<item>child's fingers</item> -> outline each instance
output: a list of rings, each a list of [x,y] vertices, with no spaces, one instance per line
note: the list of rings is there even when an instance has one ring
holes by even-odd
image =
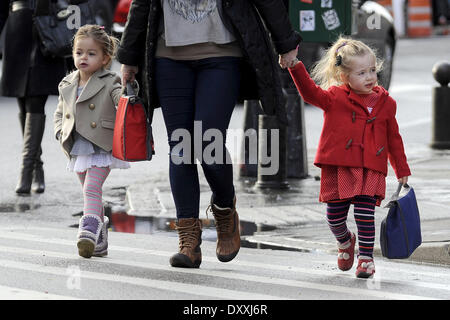
[[[122,75],[122,84],[125,85],[126,85],[127,82],[134,82],[135,78],[135,74],[138,72],[138,68],[135,66],[122,65],[121,69]]]
[[[404,177],[400,178],[399,177],[398,182],[404,184],[402,185],[407,184],[408,180],[408,176]]]
[[[122,84],[125,85],[126,85],[127,82],[134,82],[134,73],[128,72],[124,73],[123,72],[122,79]]]

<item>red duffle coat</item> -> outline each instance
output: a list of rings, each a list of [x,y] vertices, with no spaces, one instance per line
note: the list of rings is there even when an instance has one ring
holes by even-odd
[[[346,85],[338,86],[332,86],[326,91],[316,85],[309,75],[301,61],[295,67],[288,69],[298,90],[305,101],[324,110],[324,122],[318,148],[314,162],[315,166],[330,165],[352,167],[363,167],[381,172],[386,176],[388,171],[387,166],[388,158],[398,178],[411,175],[404,150],[403,143],[395,116],[396,112],[396,102],[382,86],[375,86],[374,91],[381,92],[381,96],[370,115],[361,98]]]

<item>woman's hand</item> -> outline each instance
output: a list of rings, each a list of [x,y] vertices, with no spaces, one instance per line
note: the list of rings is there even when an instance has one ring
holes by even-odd
[[[298,46],[297,48],[279,56],[279,61],[280,67],[284,69],[294,67],[298,62],[297,56],[298,52]]]
[[[135,81],[135,76],[138,71],[138,67],[136,66],[131,66],[122,64],[121,68],[122,78],[122,85],[124,85],[125,86],[127,82],[131,82],[131,83]]]
[[[398,181],[400,183],[403,185],[407,184],[408,180],[408,176],[404,176],[406,177],[399,178]]]

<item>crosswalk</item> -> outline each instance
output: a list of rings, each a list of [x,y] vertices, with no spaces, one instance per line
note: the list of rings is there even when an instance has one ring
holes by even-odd
[[[166,300],[177,299],[252,300],[345,299],[379,299],[422,300],[450,298],[450,273],[447,267],[394,262],[381,259],[374,260],[377,266],[375,277],[367,280],[354,278],[354,269],[344,273],[337,269],[334,256],[322,253],[308,253],[242,248],[237,258],[230,263],[220,263],[215,256],[215,243],[208,241],[202,242],[203,260],[200,269],[183,269],[169,267],[168,259],[176,251],[178,239],[174,235],[162,232],[150,235],[129,234],[110,232],[110,244],[108,257],[85,259],[78,256],[75,243],[76,230],[69,228],[9,227],[0,229],[0,299],[127,299]]]

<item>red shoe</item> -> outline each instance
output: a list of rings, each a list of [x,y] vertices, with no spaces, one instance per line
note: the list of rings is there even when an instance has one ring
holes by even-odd
[[[338,268],[343,271],[346,271],[351,269],[354,261],[354,251],[355,247],[356,237],[354,233],[351,233],[351,238],[350,240],[343,244],[338,243]]]
[[[356,271],[356,277],[359,278],[368,278],[372,276],[375,272],[375,266],[373,260],[374,259],[367,259],[359,258],[358,263],[358,265]]]

